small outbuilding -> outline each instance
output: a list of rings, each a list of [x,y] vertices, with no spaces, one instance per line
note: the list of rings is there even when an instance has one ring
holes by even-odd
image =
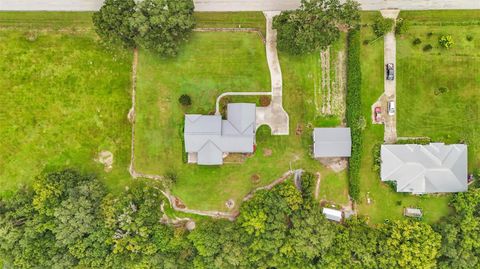
[[[421,210],[417,208],[405,208],[404,211],[404,216],[419,218],[421,218],[423,215]]]
[[[313,150],[315,158],[322,158],[345,157],[351,157],[351,132],[350,128],[315,128],[313,132],[313,137],[314,143]]]
[[[337,222],[341,222],[342,220],[342,211],[337,210],[328,208],[323,208],[323,213],[328,220],[336,221]]]

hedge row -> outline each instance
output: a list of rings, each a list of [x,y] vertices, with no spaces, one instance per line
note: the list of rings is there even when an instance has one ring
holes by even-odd
[[[351,30],[348,35],[347,77],[346,114],[347,125],[351,128],[352,142],[352,151],[349,163],[349,193],[351,198],[355,201],[359,201],[360,180],[359,180],[362,150],[362,129],[361,84],[360,50],[360,30]]]

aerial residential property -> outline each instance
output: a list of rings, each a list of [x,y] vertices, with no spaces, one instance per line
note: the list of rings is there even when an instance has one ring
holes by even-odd
[[[480,17],[480,0],[67,0],[0,0],[0,268],[80,268],[105,269],[247,268],[480,269]]]

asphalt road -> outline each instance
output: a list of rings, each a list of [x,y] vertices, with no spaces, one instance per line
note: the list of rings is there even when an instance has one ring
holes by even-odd
[[[392,8],[396,9],[411,10],[444,9],[480,9],[480,0],[356,0],[360,2],[363,10],[375,10]],[[295,9],[299,6],[300,0],[194,0],[197,11],[266,11]],[[102,4],[103,0],[8,0],[0,0],[0,10],[16,10],[31,11],[38,10],[61,11],[91,11],[98,10]]]

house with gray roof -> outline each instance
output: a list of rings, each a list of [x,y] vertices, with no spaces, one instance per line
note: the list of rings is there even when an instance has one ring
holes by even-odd
[[[351,133],[350,128],[315,128],[313,132],[313,137],[314,143],[313,150],[315,159],[316,158],[347,157],[351,157]]]
[[[200,165],[219,165],[223,164],[223,158],[230,153],[254,153],[256,123],[255,118],[256,108],[255,104],[245,103],[233,103],[227,105],[227,119],[224,121],[220,115],[209,115],[189,114],[185,115],[184,136],[185,150],[188,155],[188,159],[189,163],[196,163]]]
[[[432,143],[428,145],[409,144],[401,145],[381,145],[381,181],[395,181],[397,192],[409,192],[415,194],[435,193],[458,192],[463,192],[467,191],[467,146],[463,144],[446,145],[443,143]]]

